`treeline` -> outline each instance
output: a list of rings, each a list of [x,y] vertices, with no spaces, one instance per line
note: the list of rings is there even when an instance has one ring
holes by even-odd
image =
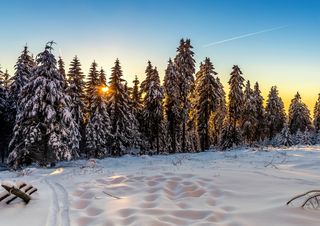
[[[227,97],[213,64],[209,58],[200,63],[199,69],[196,69],[193,48],[189,39],[181,39],[174,59],[169,59],[163,83],[161,83],[157,68],[149,60],[145,72],[145,78],[141,83],[136,76],[132,87],[128,86],[123,74],[119,60],[117,58],[108,81],[103,69],[94,61],[86,77],[82,71],[80,60],[75,55],[66,73],[64,62],[60,56],[58,61],[52,53],[54,42],[47,43],[43,52],[39,53],[34,60],[26,46],[19,57],[15,66],[15,74],[10,77],[7,71],[0,73],[0,144],[2,163],[6,159],[10,167],[15,168],[33,163],[45,167],[58,161],[86,157],[100,158],[110,156],[120,156],[124,154],[152,154],[203,151],[213,147],[226,149],[242,145],[278,145],[315,144],[320,142],[320,95],[314,109],[314,120],[312,124],[310,112],[297,93],[291,102],[288,116],[276,86],[271,87],[265,106],[257,81],[252,88],[250,81],[245,81],[239,66],[233,66],[229,81],[230,89]]]

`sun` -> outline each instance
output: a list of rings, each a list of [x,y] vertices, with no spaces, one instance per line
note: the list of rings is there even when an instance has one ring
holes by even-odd
[[[110,89],[106,86],[105,86],[101,88],[101,90],[103,93],[107,93],[109,90]]]

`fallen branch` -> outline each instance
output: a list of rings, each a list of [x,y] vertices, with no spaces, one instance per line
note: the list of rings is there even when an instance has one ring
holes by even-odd
[[[320,197],[320,193],[317,194],[310,197],[303,203],[301,207],[305,208],[304,207],[308,204],[311,204],[314,209],[316,209],[320,207],[319,204],[319,200],[318,198]],[[313,201],[316,201],[317,206],[314,205]]]
[[[288,205],[295,200],[296,200],[311,193],[320,193],[320,190],[311,190],[307,192],[296,196],[294,197],[285,204]]]
[[[309,191],[304,193],[296,196],[294,197],[285,204],[289,205],[295,201],[300,200],[301,205],[298,206],[304,208],[305,208],[309,207],[313,209],[319,209],[320,207],[320,190],[311,190]],[[301,200],[304,200],[302,203]]]
[[[104,191],[102,192],[107,195],[116,199],[121,199],[121,198],[111,194]]]

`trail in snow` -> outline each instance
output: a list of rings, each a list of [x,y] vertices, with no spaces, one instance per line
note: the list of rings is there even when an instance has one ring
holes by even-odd
[[[51,203],[48,217],[47,218],[46,226],[70,226],[69,209],[68,198],[68,194],[65,189],[61,184],[49,182],[48,180],[45,180],[52,192]]]

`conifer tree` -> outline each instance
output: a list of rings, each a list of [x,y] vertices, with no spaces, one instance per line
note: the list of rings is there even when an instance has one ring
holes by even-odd
[[[16,168],[23,164],[29,164],[34,162],[44,166],[51,162],[58,160],[70,159],[77,156],[78,143],[77,142],[78,128],[73,118],[69,109],[70,97],[66,94],[63,86],[64,82],[64,78],[58,71],[56,67],[56,60],[54,56],[51,52],[53,42],[48,42],[44,51],[38,55],[36,60],[37,64],[33,74],[29,79],[28,83],[24,86],[21,92],[18,104],[21,108],[17,115],[14,130],[14,135],[11,141],[10,147],[12,151],[9,156],[8,162],[11,167]]]
[[[0,149],[2,162],[4,162],[4,160],[7,150],[6,151],[7,147],[8,129],[7,131],[8,125],[7,111],[8,107],[7,96],[7,92],[4,83],[4,74],[1,70],[1,67],[0,69],[0,115]]]
[[[5,156],[6,158],[8,154],[8,153],[7,149],[12,135],[12,131],[14,120],[14,113],[15,113],[12,109],[11,104],[14,104],[13,103],[9,98],[9,90],[11,81],[10,76],[8,73],[8,70],[5,70],[5,73],[2,72],[0,67],[0,150],[2,163],[4,163]]]
[[[242,116],[243,110],[244,96],[243,92],[244,82],[244,78],[242,77],[242,73],[240,69],[237,65],[233,65],[233,70],[230,75],[231,75],[229,81],[230,89],[228,97],[229,97],[228,109],[229,115],[229,119],[227,123],[226,122],[223,129],[221,135],[220,146],[224,149],[230,148],[241,143],[241,135],[239,130],[238,125]]]
[[[219,145],[223,151],[224,150],[231,148],[232,148],[240,144],[242,139],[241,134],[241,132],[238,127],[234,127],[234,125],[230,124],[229,120],[228,122],[227,120],[223,126],[221,134],[220,143]]]
[[[90,111],[91,112],[86,129],[86,141],[89,154],[91,157],[100,158],[106,156],[108,153],[108,144],[110,144],[112,138],[111,131],[111,124],[108,112],[107,113],[106,99],[105,94],[101,91],[100,87],[96,87],[96,92],[95,90],[94,95],[92,98],[92,103]],[[100,77],[102,76],[100,72]]]
[[[270,91],[268,95],[267,103],[266,104],[266,111],[265,115],[266,119],[266,124],[268,131],[270,141],[277,133],[278,133],[282,130],[285,124],[286,120],[286,116],[284,108],[284,104],[279,94],[276,86],[272,86]]]
[[[318,98],[314,107],[314,113],[313,117],[314,121],[313,120],[314,127],[316,132],[319,133],[320,131],[320,92],[318,95]]]
[[[7,69],[6,68],[5,73],[0,72],[0,82],[2,83],[3,87],[6,91],[7,94],[8,92],[10,87],[11,81],[10,76]]]
[[[2,116],[1,119],[3,116],[3,114],[5,110],[6,106],[6,90],[4,84],[4,74],[1,69],[0,67],[0,115]]]
[[[306,105],[302,102],[300,94],[297,92],[293,99],[292,98],[291,103],[289,109],[289,122],[288,122],[291,133],[294,134],[299,130],[303,133],[306,129],[310,129],[311,127],[311,121],[310,112]]]
[[[162,107],[163,95],[163,88],[161,87],[160,80],[157,68],[153,69],[150,60],[146,70],[146,78],[141,84],[141,91],[144,96],[143,101],[143,108],[142,113],[144,120],[144,134],[149,143],[149,149],[154,150],[159,154],[160,150],[160,136],[162,131],[163,125],[162,126],[163,120],[163,111]]]
[[[139,87],[140,82],[137,76],[135,76],[135,79],[133,81],[133,87],[132,91],[131,100],[133,108],[136,112],[137,114],[142,108],[142,102],[141,93]]]
[[[32,74],[35,64],[34,60],[30,54],[26,45],[24,49],[19,57],[15,66],[15,72],[14,76],[10,79],[12,80],[9,90],[9,97],[10,105],[12,109],[13,121],[18,110],[17,108],[18,100],[19,95],[23,87],[26,85]]]
[[[223,128],[223,124],[225,120],[227,113],[226,98],[226,94],[224,90],[224,88],[218,76],[216,79],[217,86],[218,85],[217,89],[217,93],[221,94],[220,95],[218,102],[218,106],[215,112],[212,113],[210,117],[210,127],[212,143],[214,145],[218,145],[220,141],[221,133]]]
[[[58,63],[58,69],[59,73],[63,76],[64,79],[66,79],[65,64],[61,56],[59,56]]]
[[[112,69],[112,72],[109,81],[109,91],[107,97],[107,107],[111,123],[111,133],[113,138],[110,144],[110,150],[112,155],[119,156],[125,153],[128,148],[138,145],[140,136],[137,126],[137,121],[134,116],[132,109],[129,104],[129,98],[128,94],[125,90],[124,84],[125,80],[122,79],[122,72],[119,60],[118,59],[115,61],[115,65]]]
[[[191,44],[190,39],[181,39],[180,45],[177,49],[177,54],[174,60],[176,66],[178,79],[179,92],[180,102],[181,102],[180,107],[182,121],[182,125],[181,144],[182,151],[186,152],[186,139],[187,135],[186,133],[188,118],[190,107],[190,99],[188,98],[190,94],[194,88],[194,80],[195,66],[194,53],[191,48],[193,48]]]
[[[170,145],[169,146],[169,153],[175,153],[179,147],[178,134],[180,130],[181,122],[180,124],[181,118],[180,112],[179,87],[179,79],[175,64],[169,59],[167,68],[165,72],[164,83],[165,98],[164,105],[167,124],[168,129],[169,141]]]
[[[219,92],[218,85],[214,76],[218,74],[214,71],[214,67],[209,58],[206,58],[204,62],[200,68],[200,72],[197,77],[196,85],[195,89],[196,99],[197,119],[198,131],[200,139],[201,151],[208,150],[210,146],[210,140],[209,125],[210,115],[217,110],[219,103],[219,99],[221,98],[221,94]]]
[[[141,84],[141,91],[144,95],[143,102],[143,108],[142,113],[144,120],[144,134],[149,142],[149,147],[152,151],[154,148],[159,155],[160,149],[160,137],[162,128],[163,118],[163,111],[162,107],[163,95],[163,89],[160,84],[160,80],[157,68],[152,69],[152,66],[149,60],[148,65],[146,72],[146,78]]]
[[[70,96],[71,100],[70,106],[70,110],[73,118],[78,126],[80,131],[80,136],[78,137],[80,144],[80,148],[81,150],[84,145],[85,137],[85,123],[84,119],[85,111],[85,105],[84,103],[85,99],[85,95],[84,91],[85,87],[84,79],[84,75],[81,69],[81,64],[77,56],[75,56],[71,62],[70,65],[68,73],[68,82],[67,80],[68,85],[66,89],[66,93]]]
[[[106,75],[104,69],[101,67],[99,74],[99,85],[104,87],[104,85],[105,87],[107,83],[106,79]]]
[[[84,90],[85,88],[84,75],[81,68],[81,64],[77,56],[75,56],[70,64],[70,67],[68,73],[68,87],[66,90],[67,94],[71,97],[71,103],[72,101],[71,110],[72,114],[75,120],[78,124],[79,126],[83,123],[84,111],[84,96],[85,98]]]
[[[90,70],[89,68],[89,73],[87,77],[87,81],[85,83],[86,103],[86,107],[87,109],[91,109],[92,101],[95,91],[96,93],[96,88],[100,85],[99,74],[99,72],[97,68],[98,66],[96,62],[94,61],[91,65]],[[88,114],[87,117],[88,119]]]
[[[260,91],[258,82],[256,82],[254,88],[253,95],[254,99],[255,111],[256,124],[254,130],[254,138],[256,141],[260,141],[264,139],[266,130],[265,114],[265,110],[263,104],[263,98]]]
[[[294,139],[287,124],[284,124],[284,125],[280,133],[275,136],[275,142],[274,142],[276,146],[292,146],[294,143]]]
[[[230,75],[231,75],[229,82],[228,82],[230,86],[230,91],[228,96],[229,98],[229,107],[228,105],[229,111],[229,121],[231,125],[235,128],[236,128],[237,124],[241,118],[242,114],[242,109],[244,101],[243,86],[244,88],[244,79],[242,76],[242,72],[238,66],[234,64],[233,69],[233,70]]]
[[[254,140],[254,134],[257,122],[256,113],[256,109],[254,95],[253,91],[250,86],[250,81],[248,80],[245,88],[244,95],[243,109],[242,112],[241,123],[242,135],[245,140],[246,144],[251,144]]]

